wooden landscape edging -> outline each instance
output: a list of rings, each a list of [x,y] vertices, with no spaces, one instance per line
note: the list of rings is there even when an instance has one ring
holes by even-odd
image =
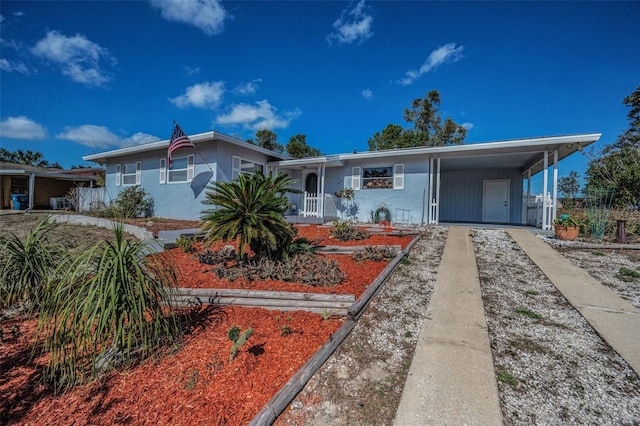
[[[371,299],[378,291],[400,261],[413,247],[420,239],[419,234],[408,244],[406,248],[395,257],[363,294],[358,301],[349,308],[349,318],[330,338],[301,368],[265,405],[261,411],[250,421],[249,426],[255,426],[272,425],[278,417],[288,406],[317,371],[351,332],[360,316]]]
[[[348,312],[349,316],[357,320],[360,316],[371,299],[375,295],[403,257],[406,256],[413,247],[419,240],[421,236],[415,236],[405,249],[399,252],[396,256],[367,288],[358,301],[349,307]]]
[[[307,293],[276,291],[233,289],[202,289],[180,288],[172,292],[171,300],[177,307],[196,306],[205,304],[226,305],[233,305],[249,307],[261,307],[267,309],[273,309],[285,311],[296,310],[304,310],[309,312],[325,314],[333,316],[347,316],[349,307],[355,302],[355,295]]]

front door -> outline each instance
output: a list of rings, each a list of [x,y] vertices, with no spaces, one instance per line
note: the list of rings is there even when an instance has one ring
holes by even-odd
[[[494,223],[507,223],[509,216],[509,208],[510,202],[509,198],[510,190],[510,180],[484,180],[483,201],[483,222]]]
[[[318,191],[318,177],[316,173],[312,172],[306,175],[305,182],[305,192],[317,195]]]

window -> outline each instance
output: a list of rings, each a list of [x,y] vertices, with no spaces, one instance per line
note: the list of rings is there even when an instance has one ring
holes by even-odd
[[[389,188],[393,188],[393,171],[392,167],[379,167],[375,168],[363,168],[363,172],[362,183],[363,189],[372,189]]]
[[[189,182],[193,179],[194,173],[194,155],[190,155],[186,157],[176,158],[172,159],[172,164],[168,171],[168,182],[171,183]]]
[[[264,167],[262,164],[243,159],[241,157],[233,156],[232,163],[232,179],[236,179],[240,173],[246,173],[250,174],[260,171],[264,172]]]
[[[363,189],[404,189],[404,164],[396,164],[392,166],[388,166],[367,168],[355,167],[352,168],[352,188],[356,190]],[[362,176],[360,175],[362,170]]]
[[[118,178],[118,172],[121,171],[121,181],[122,185],[139,185],[141,180],[141,162],[134,163],[128,163],[120,165],[116,168],[116,180],[118,184],[120,180]]]

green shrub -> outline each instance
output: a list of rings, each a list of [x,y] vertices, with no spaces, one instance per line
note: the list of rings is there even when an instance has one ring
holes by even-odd
[[[36,311],[43,298],[47,282],[66,255],[66,248],[61,245],[48,240],[47,235],[58,225],[46,217],[35,225],[29,232],[23,241],[16,235],[12,233],[0,240],[0,308],[6,308],[19,304]]]
[[[363,249],[357,251],[353,253],[352,258],[355,262],[361,263],[369,260],[379,262],[395,258],[395,252],[388,247],[378,247],[368,246]]]
[[[265,175],[259,171],[253,174],[240,174],[237,179],[231,182],[216,182],[206,187],[211,190],[206,193],[204,204],[215,206],[215,208],[204,210],[202,215],[203,225],[205,245],[218,241],[231,242],[238,239],[238,256],[242,259],[248,257],[248,248],[259,258],[281,259],[295,236],[293,228],[283,217],[289,206],[285,193],[299,191],[289,186],[296,182],[283,173]]]
[[[114,241],[102,240],[76,257],[60,264],[51,291],[47,293],[40,310],[39,328],[44,335],[43,350],[51,353],[49,363],[43,374],[45,381],[51,383],[56,391],[63,391],[81,381],[91,373],[98,373],[108,368],[127,363],[135,358],[144,358],[164,344],[171,343],[180,333],[179,323],[172,313],[170,291],[177,286],[177,275],[172,267],[163,256],[144,257],[149,249],[144,242],[124,239],[124,225],[120,224],[114,228]]]
[[[335,220],[333,223],[333,227],[330,232],[331,236],[343,242],[351,240],[364,240],[370,237],[370,233],[367,231],[359,228],[355,226],[349,221],[345,221]]]
[[[181,249],[186,253],[194,253],[196,250],[194,246],[194,239],[181,235],[175,242],[176,246]]]
[[[141,216],[145,217],[149,215],[153,203],[151,198],[149,198],[145,190],[136,185],[127,188],[120,192],[114,202],[117,214],[121,218],[135,218]]]

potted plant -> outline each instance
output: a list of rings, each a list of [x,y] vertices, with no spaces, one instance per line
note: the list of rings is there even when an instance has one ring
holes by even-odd
[[[578,236],[580,231],[580,224],[568,214],[563,214],[554,220],[555,233],[557,238],[561,240],[566,240],[571,241],[575,240]]]
[[[351,188],[343,188],[335,192],[335,196],[339,198],[343,198],[347,201],[351,201],[354,197],[354,190]]]

